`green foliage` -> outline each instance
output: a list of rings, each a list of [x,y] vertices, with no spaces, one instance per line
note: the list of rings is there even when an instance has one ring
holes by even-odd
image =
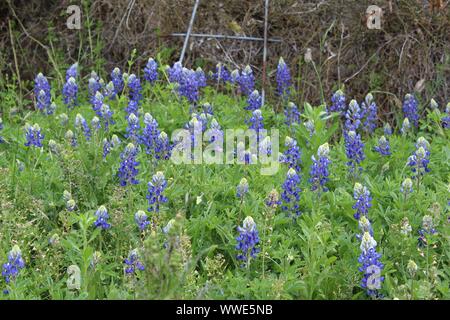
[[[327,115],[324,106],[313,107],[306,102],[302,112],[302,123],[287,129],[282,113],[275,113],[267,104],[262,110],[266,128],[279,128],[281,150],[286,135],[296,138],[302,150],[301,216],[295,220],[286,217],[279,208],[273,213],[268,212],[263,203],[271,188],[280,189],[288,171],[283,165],[274,176],[264,176],[259,173],[260,165],[176,165],[170,161],[160,161],[155,168],[143,151],[138,155],[140,184],[120,188],[117,173],[123,144],[111,152],[106,159],[102,159],[102,139],[116,133],[124,141],[126,97],[110,102],[116,123],[109,132],[94,133],[88,142],[74,126],[75,113],[80,113],[90,122],[94,114],[85,95],[75,111],[66,110],[59,95],[53,92],[57,106],[56,116],[46,116],[38,112],[15,113],[15,86],[5,82],[6,91],[1,91],[4,128],[1,133],[5,140],[0,146],[0,262],[5,264],[7,254],[15,243],[21,248],[26,265],[15,281],[8,285],[1,278],[0,287],[9,289],[10,294],[0,296],[6,299],[238,299],[367,299],[365,292],[360,286],[361,274],[358,270],[359,242],[356,238],[358,225],[352,214],[354,178],[349,178],[343,141],[339,138],[340,118],[337,114]],[[373,197],[373,205],[369,212],[384,269],[385,280],[381,292],[387,299],[449,299],[449,206],[450,160],[449,133],[440,126],[442,114],[435,110],[424,117],[420,131],[409,136],[394,135],[389,137],[393,155],[385,158],[372,150],[382,133],[381,127],[373,135],[364,137],[366,159],[362,162],[363,172],[357,180],[367,186]],[[165,80],[152,86],[145,84],[141,114],[149,111],[166,133],[183,127],[189,119],[188,103],[175,95]],[[202,102],[210,102],[222,128],[246,128],[245,99],[208,86],[203,92]],[[404,198],[400,191],[401,182],[412,175],[405,161],[413,151],[416,138],[422,135],[431,142],[431,170],[412,194]],[[147,209],[147,183],[156,171],[163,171],[169,183],[165,194],[169,200],[158,214],[150,214],[156,225],[141,233],[134,221],[134,212]],[[260,233],[262,251],[247,270],[236,259],[236,226],[248,215],[253,217]],[[328,191],[319,198],[308,183],[312,155],[326,142],[330,143],[331,173]],[[23,126],[27,123],[39,123],[45,136],[43,149],[25,148]],[[432,215],[438,233],[427,238],[428,246],[417,247],[418,232],[424,215]],[[146,269],[133,275],[125,275],[123,261],[135,247]],[[101,231],[93,227],[94,213],[101,204],[107,207],[110,217],[111,229]],[[80,269],[80,289],[68,289],[68,267],[73,265]],[[249,193],[241,204],[236,197],[235,187],[244,176],[249,181]],[[62,197],[64,190],[69,190],[78,207],[70,213]],[[77,135],[79,146],[71,147],[63,137],[69,128]],[[400,227],[407,217],[412,229],[411,233],[403,234]],[[56,154],[49,151],[48,142],[55,139],[60,152]],[[409,259],[418,265],[418,271],[412,276],[407,267]],[[66,126],[61,125],[57,115],[68,113],[70,121]],[[303,122],[313,120],[315,132],[311,137]],[[176,220],[167,235],[161,230],[172,219]],[[170,50],[159,55],[158,60],[165,61]]]

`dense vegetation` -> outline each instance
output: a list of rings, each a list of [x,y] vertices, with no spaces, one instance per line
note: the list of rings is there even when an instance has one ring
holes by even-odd
[[[187,70],[176,64],[168,70],[151,59],[144,70],[134,70],[131,60],[128,72],[99,72],[108,82],[76,65],[67,70],[65,83],[50,82],[42,75],[36,76],[33,110],[16,109],[17,88],[10,82],[0,94],[3,111],[0,132],[0,248],[2,299],[149,299],[164,298],[229,299],[449,299],[449,217],[450,182],[449,105],[444,101],[422,101],[420,95],[404,97],[403,110],[393,111],[397,126],[379,122],[375,93],[361,102],[353,101],[340,90],[318,107],[305,104],[301,109],[288,101],[298,95],[291,84],[288,67],[281,61],[278,67],[278,100],[266,101],[263,107],[250,69],[232,72],[223,67],[205,75],[202,70]],[[175,129],[194,127],[200,121],[219,135],[227,129],[263,128],[280,130],[281,169],[273,175],[262,175],[253,154],[244,153],[245,164],[176,164],[168,158],[176,149],[176,141],[167,141]],[[261,139],[260,145],[270,145],[271,140]]]

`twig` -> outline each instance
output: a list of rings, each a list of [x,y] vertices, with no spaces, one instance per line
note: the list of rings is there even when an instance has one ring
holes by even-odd
[[[55,69],[55,70],[60,78],[61,83],[63,83],[64,79],[61,74],[57,65],[48,47],[38,40],[32,36],[24,26],[21,21],[16,14],[16,13],[10,2],[10,0],[7,0],[8,5],[14,17],[17,21],[21,27],[25,35],[33,41],[35,42],[43,48],[45,49],[50,61],[53,65]]]
[[[366,68],[369,63],[381,50],[383,48],[395,39],[397,38],[395,37],[386,42],[378,48],[374,54],[369,57],[369,58],[358,71],[351,76],[344,80],[344,83],[346,83],[355,77],[362,71]]]
[[[17,78],[19,89],[19,102],[21,106],[22,104],[22,97],[23,95],[22,90],[22,86],[20,73],[18,65],[17,56],[15,48],[14,40],[12,32],[11,23],[10,19],[8,19],[8,26],[10,38],[11,45],[13,53]]]
[[[329,1],[325,0],[323,0],[316,4],[315,7],[309,10],[301,12],[287,12],[284,14],[291,15],[298,15],[311,13],[319,9],[319,7],[327,3]]]
[[[341,77],[340,60],[342,47],[343,41],[343,37],[345,29],[345,27],[343,23],[341,21],[341,31],[340,42],[337,57],[337,61],[338,67],[337,65],[338,80],[339,88],[340,90],[341,82]]]
[[[108,48],[108,52],[110,50],[115,42],[116,39],[123,23],[124,22],[126,17],[127,17],[127,12],[129,17],[129,12],[131,9],[132,8],[132,4],[134,4],[134,0],[130,0],[125,11],[117,28],[113,38]]]

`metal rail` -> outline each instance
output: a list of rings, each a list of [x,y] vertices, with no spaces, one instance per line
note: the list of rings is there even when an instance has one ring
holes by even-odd
[[[264,28],[264,39],[263,58],[262,79],[261,100],[261,105],[264,106],[265,98],[265,93],[266,73],[267,52],[267,40],[268,18],[269,0],[265,0],[265,7]]]
[[[191,37],[210,38],[230,40],[237,40],[258,41],[264,41],[264,38],[249,36],[239,36],[227,35],[213,34],[195,33],[191,33],[190,36]],[[173,33],[169,35],[171,36],[178,37],[185,37],[187,33]],[[269,42],[282,42],[282,38],[270,38],[266,40]]]

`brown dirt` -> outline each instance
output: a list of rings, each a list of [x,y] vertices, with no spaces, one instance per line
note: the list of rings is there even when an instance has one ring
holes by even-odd
[[[405,0],[396,1],[380,0],[365,1],[359,0],[271,0],[268,36],[283,38],[283,43],[268,43],[268,62],[269,85],[275,87],[274,75],[278,58],[282,55],[290,67],[300,89],[299,102],[305,100],[315,103],[319,102],[318,80],[311,65],[304,64],[303,57],[306,49],[311,47],[314,60],[319,70],[326,97],[342,83],[348,94],[360,99],[369,91],[377,91],[376,97],[386,114],[390,113],[405,93],[413,91],[418,81],[424,78],[425,86],[421,94],[424,102],[433,97],[442,105],[450,100],[450,1],[442,1],[442,7],[432,10],[427,1]],[[132,49],[137,48],[137,65],[141,68],[149,56],[155,56],[159,51],[162,61],[169,64],[178,59],[183,39],[170,36],[171,32],[186,32],[194,0],[145,0],[47,1],[9,1],[5,0],[0,2],[0,58],[2,73],[20,73],[21,79],[31,80],[38,71],[55,76],[54,65],[62,69],[77,60],[84,68],[82,73],[87,74],[91,69],[103,67],[109,71],[115,66],[126,67]],[[192,32],[255,36],[262,37],[264,28],[263,13],[263,1],[249,0],[202,0]],[[249,64],[260,73],[262,66],[262,43],[232,40],[196,39],[191,41],[185,61],[186,66],[200,66],[210,69],[219,61],[225,62],[232,68]],[[66,7],[72,3],[83,3],[82,31],[66,29]],[[366,8],[373,3],[384,10],[382,30],[368,30],[364,20]],[[10,22],[17,58],[17,69],[13,54],[8,20]],[[54,55],[54,63],[50,63],[49,52]],[[19,19],[29,34],[23,33]],[[87,24],[88,15],[92,25],[89,31]],[[11,6],[16,13],[16,18],[12,13]],[[48,52],[42,45],[50,47]]]

